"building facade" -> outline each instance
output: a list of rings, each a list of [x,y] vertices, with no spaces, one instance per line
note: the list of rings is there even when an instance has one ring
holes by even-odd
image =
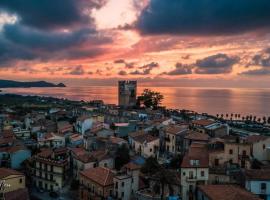
[[[136,105],[137,86],[137,81],[119,81],[118,84],[118,105],[124,107],[131,107],[135,105]]]

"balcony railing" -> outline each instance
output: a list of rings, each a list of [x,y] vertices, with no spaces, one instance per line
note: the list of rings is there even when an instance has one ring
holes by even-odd
[[[195,176],[188,176],[187,178],[186,176],[186,181],[191,182],[197,181],[197,177]]]
[[[261,194],[265,194],[266,193],[266,189],[261,189]]]
[[[248,160],[249,158],[249,156],[247,155],[238,155],[239,159],[242,160]]]

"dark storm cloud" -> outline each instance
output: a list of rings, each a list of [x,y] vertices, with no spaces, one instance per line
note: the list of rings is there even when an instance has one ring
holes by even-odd
[[[33,60],[38,56],[37,53],[27,49],[25,49],[17,45],[5,40],[0,34],[0,67],[7,67],[14,59],[29,60]]]
[[[85,8],[89,7],[93,7],[97,8],[104,4],[104,0],[88,0],[90,1],[82,0],[0,0],[0,10],[15,14],[19,17],[21,23],[29,26],[48,29],[61,27],[65,27],[73,25],[79,23],[86,23],[91,20],[83,10]]]
[[[258,65],[264,67],[270,67],[270,48],[268,48],[264,50],[260,53],[259,53],[252,58],[252,62],[248,65]]]
[[[9,41],[21,46],[29,48],[33,48],[49,50],[52,51],[61,49],[66,48],[73,45],[77,45],[87,40],[89,35],[95,31],[88,29],[84,29],[76,31],[70,33],[60,32],[47,32],[19,25],[20,24],[16,24],[14,25],[8,25],[4,26],[3,33],[4,37]]]
[[[159,64],[155,62],[151,62],[151,63],[144,65],[140,67],[139,68],[139,69],[143,69],[142,71],[136,70],[132,72],[129,73],[132,75],[147,75],[151,74],[151,72],[154,68],[158,68],[159,66]]]
[[[171,71],[160,74],[163,75],[169,75],[173,76],[180,75],[192,74],[192,68],[195,67],[191,65],[187,65],[180,63],[176,63],[175,67],[176,68]]]
[[[221,34],[228,34],[239,33],[260,28],[270,27],[269,19],[270,20],[270,0],[172,0],[168,1],[164,0],[150,0],[149,4],[142,12],[137,22],[137,26],[140,31],[145,34],[191,34],[195,35],[206,34],[212,34],[216,35]]]
[[[235,56],[229,56],[225,54],[216,54],[197,61],[196,60],[195,67],[196,65],[195,73],[202,74],[219,74],[230,73],[232,70],[233,65],[237,63],[238,62],[240,58]]]
[[[270,75],[270,69],[267,69],[263,68],[261,69],[249,70],[245,72],[240,73],[240,75],[256,76],[259,76]]]
[[[20,0],[0,0],[0,12],[6,12],[10,14],[15,14],[18,18],[15,24],[6,24],[0,33],[0,66],[5,67],[14,65],[18,61],[26,61],[39,60],[46,61],[66,59],[73,60],[71,59],[91,58],[100,55],[106,51],[101,46],[104,44],[112,43],[112,37],[104,33],[96,31],[91,14],[92,9],[101,7],[106,0],[26,0],[28,1]],[[80,47],[84,44],[84,48]]]

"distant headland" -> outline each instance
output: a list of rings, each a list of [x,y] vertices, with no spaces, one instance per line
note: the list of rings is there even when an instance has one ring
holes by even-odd
[[[25,82],[14,81],[10,80],[0,80],[0,88],[21,88],[38,87],[67,87],[62,83],[56,84],[44,81]]]

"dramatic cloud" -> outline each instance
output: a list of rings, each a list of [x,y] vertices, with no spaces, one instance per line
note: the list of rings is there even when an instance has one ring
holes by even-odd
[[[0,1],[0,12],[9,13],[4,15],[6,16],[0,31],[0,66],[4,67],[13,66],[18,61],[32,61],[36,60],[49,61],[55,60],[60,61],[64,59],[73,60],[73,59],[90,58],[100,55],[107,51],[101,46],[112,43],[112,38],[109,34],[97,31],[91,15],[92,10],[100,7],[104,4],[105,0],[61,0],[49,1],[43,0],[39,1],[31,0],[26,1],[16,0],[12,1],[6,0]],[[15,15],[17,20],[12,20]],[[11,21],[13,23],[4,23]]]
[[[251,63],[249,64],[252,65],[256,65],[264,67],[270,67],[270,48],[263,50],[261,53],[254,56]]]
[[[259,76],[270,75],[270,69],[266,69],[262,68],[263,69],[258,69],[250,70],[240,73],[240,75],[244,75],[255,76]]]
[[[134,68],[136,63],[134,62],[128,62],[123,59],[117,59],[119,60],[115,60],[114,63],[117,64],[124,64],[125,66],[125,68],[130,69]]]
[[[104,4],[104,0],[88,0],[90,1],[82,0],[52,0],[54,1],[42,0],[37,1],[35,0],[29,0],[25,1],[19,0],[0,0],[0,10],[8,12],[14,14],[18,15],[22,24],[29,26],[41,28],[50,28],[69,27],[77,24],[86,23],[91,20],[87,11],[88,8],[98,8]]]
[[[130,73],[132,75],[147,75],[151,74],[151,72],[154,68],[158,68],[159,66],[159,64],[155,62],[151,62],[151,63],[144,65],[140,67],[139,68],[139,69],[143,69],[143,71],[136,70]]]
[[[234,64],[236,64],[239,60],[240,58],[236,56],[229,56],[225,54],[215,54],[217,55],[210,56],[200,60],[197,60],[195,64],[196,66],[195,72],[199,74],[221,74],[228,73],[232,72],[232,68]]]
[[[149,4],[142,12],[137,23],[137,27],[145,34],[190,34],[194,35],[207,34],[226,34],[239,33],[260,28],[269,28],[270,26],[269,20],[270,20],[270,0],[192,0],[170,0],[169,2],[164,0],[150,0]]]
[[[127,75],[127,72],[123,70],[122,70],[118,72],[118,75],[125,76]]]
[[[77,65],[79,66],[70,67],[71,70],[66,74],[75,75],[84,75],[85,73],[85,72],[82,66],[81,65]]]
[[[189,65],[185,65],[181,63],[176,63],[175,68],[174,70],[167,72],[161,74],[164,75],[172,75],[170,76],[181,75],[192,74],[192,68],[195,66]]]

